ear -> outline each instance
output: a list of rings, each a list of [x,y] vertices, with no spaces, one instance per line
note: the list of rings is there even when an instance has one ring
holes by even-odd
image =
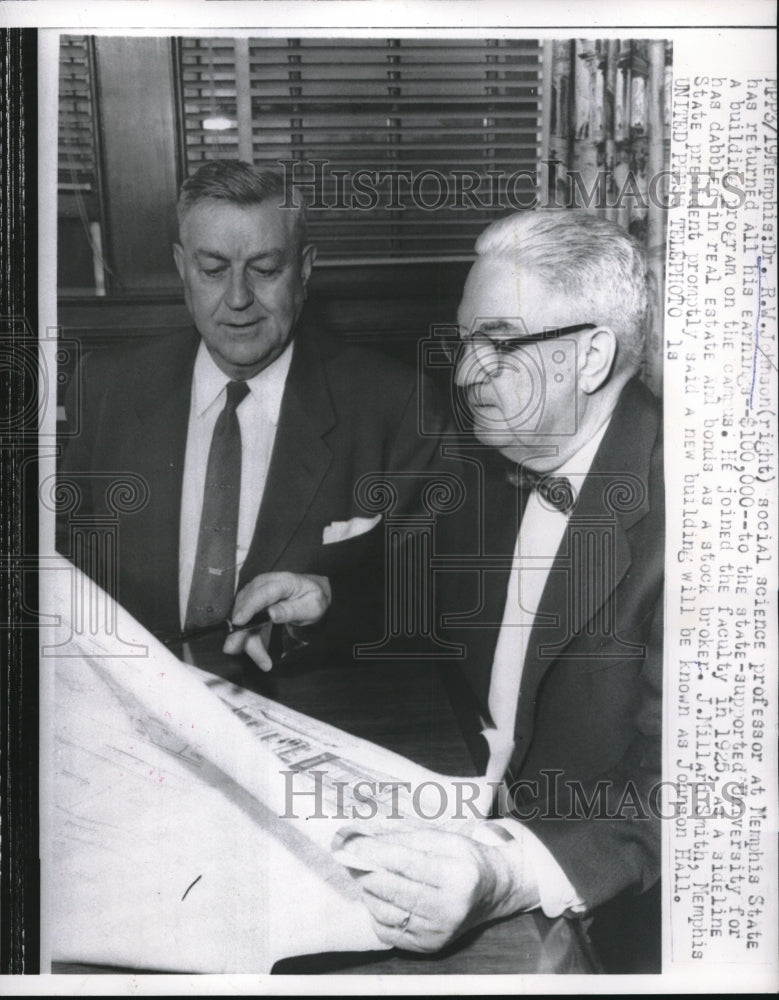
[[[173,251],[174,259],[180,278],[184,281],[184,252],[182,246],[176,242],[173,246]]]
[[[301,259],[301,276],[304,289],[307,286],[310,276],[317,254],[317,248],[312,243],[303,248]]]
[[[609,380],[617,354],[617,335],[608,327],[599,327],[589,333],[581,342],[578,369],[578,380],[580,388],[588,395],[595,393]]]

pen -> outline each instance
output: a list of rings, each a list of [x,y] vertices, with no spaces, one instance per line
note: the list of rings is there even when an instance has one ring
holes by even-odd
[[[210,625],[198,626],[175,633],[153,633],[157,639],[166,646],[198,638],[205,635],[222,631],[226,636],[236,631],[251,631],[257,629],[271,621],[267,609],[263,609],[252,617],[245,624],[237,625],[229,618],[216,622]]]

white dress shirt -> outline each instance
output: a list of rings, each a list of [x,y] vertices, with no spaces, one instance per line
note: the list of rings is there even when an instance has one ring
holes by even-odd
[[[214,362],[203,341],[201,341],[194,367],[183,477],[179,547],[179,602],[182,627],[185,619],[197,548],[208,458],[215,423],[226,402],[226,387],[230,379]],[[247,382],[250,391],[236,409],[241,433],[241,475],[236,553],[236,581],[252,540],[268,473],[284,389],[293,351],[291,342],[279,357]]]
[[[567,525],[568,516],[542,500],[534,489],[527,500],[514,550],[502,622],[494,656],[488,700],[488,705],[494,726],[482,730],[490,749],[485,781],[488,790],[485,799],[504,777],[514,750],[514,732],[522,676],[529,637],[547,580]],[[568,909],[577,910],[583,908],[583,903],[553,856],[537,837],[516,820],[507,819],[498,822],[515,838],[506,848],[514,852],[517,864],[533,871],[538,881],[541,906],[547,916],[554,917]],[[608,425],[607,421],[591,439],[551,475],[568,477],[576,500]]]

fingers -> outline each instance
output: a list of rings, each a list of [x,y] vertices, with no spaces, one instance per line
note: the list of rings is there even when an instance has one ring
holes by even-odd
[[[378,864],[378,859],[374,859],[370,845],[362,842],[386,832],[394,832],[392,821],[378,815],[362,821],[358,825],[348,826],[339,828],[334,835],[331,844],[331,850],[336,859],[342,864],[356,871],[372,871]],[[415,825],[418,821],[408,818],[403,820],[404,826]]]
[[[285,572],[274,572],[259,575],[249,582],[236,596],[232,612],[232,621],[237,630],[228,636],[223,647],[225,653],[235,655],[246,652],[263,671],[269,671],[272,667],[272,661],[259,634],[240,631],[240,626],[247,622],[260,611],[267,609],[272,622],[300,626],[311,625],[319,621],[329,608],[331,593],[329,581],[326,577]]]
[[[382,942],[390,946],[409,951],[421,953],[429,953],[437,950],[443,945],[438,942],[424,939],[414,933],[411,926],[404,929],[397,927],[393,928],[383,924],[372,917],[372,923],[375,934]]]
[[[231,655],[246,654],[251,658],[260,669],[266,672],[272,669],[273,663],[265,647],[261,634],[257,633],[249,633],[245,631],[238,631],[228,636],[223,646],[223,651]],[[269,627],[262,632],[269,633]]]
[[[371,917],[374,931],[383,942],[405,950],[420,952],[431,952],[439,949],[445,942],[444,936],[439,928],[425,918],[421,910],[422,900],[420,895],[403,907],[395,901],[390,901],[377,894],[365,891],[363,895],[363,900]]]
[[[347,844],[336,853],[338,860],[355,869],[372,872],[381,870],[394,873],[399,877],[411,882],[438,886],[445,880],[447,864],[445,859],[429,855],[423,850],[416,849],[408,839],[403,843],[393,843],[393,834],[377,836],[358,836],[350,838]],[[413,838],[413,834],[407,836]]]
[[[375,896],[366,899],[366,904],[373,919],[384,927],[396,931],[403,930],[402,925],[408,915],[409,911]]]
[[[429,901],[424,892],[418,893],[414,899],[404,901],[405,905],[398,905],[397,899],[389,900],[380,894],[375,894],[366,887],[362,897],[371,917],[374,931],[383,942],[408,951],[433,952],[444,946],[456,933],[456,926],[449,924],[447,920],[429,916]],[[427,890],[432,894],[438,890]]]
[[[352,843],[358,840],[403,845],[433,856],[439,856],[455,860],[471,850],[472,838],[453,831],[431,826],[430,822],[405,816],[402,820],[377,817],[377,819],[339,828],[336,837],[339,843]],[[366,843],[360,846],[366,850],[372,850],[371,844]]]
[[[389,871],[376,870],[361,877],[364,901],[373,914],[379,910],[379,903],[393,906],[415,916],[417,931],[422,928],[442,934],[448,934],[464,927],[469,917],[474,900],[474,871],[453,872],[450,883],[436,885],[409,880],[402,875]]]
[[[311,581],[306,589],[298,592],[270,607],[269,613],[274,622],[295,625],[311,625],[320,620],[329,608],[329,597],[315,581]]]
[[[396,873],[377,870],[365,874],[361,879],[360,884],[364,894],[372,899],[366,899],[366,904],[374,913],[373,902],[385,904],[402,911],[403,915],[409,912],[413,912],[418,915],[427,911],[428,907],[422,904],[426,894],[434,892],[435,888],[416,881],[411,881]]]
[[[499,913],[495,908],[496,858],[499,848],[486,846],[462,835],[435,828],[409,828],[405,823],[394,826],[387,822],[380,831],[362,832],[357,826],[342,828],[336,838],[336,858],[365,872],[360,878],[363,901],[371,914],[376,932],[383,941],[408,950],[436,951],[477,923]],[[406,927],[401,926],[407,915]]]
[[[248,636],[246,632],[232,632],[226,639],[223,646],[223,652],[232,655],[237,655],[243,652]]]
[[[265,647],[259,634],[251,634],[247,636],[244,647],[244,651],[255,663],[262,671],[267,672],[271,670],[273,665],[272,660]]]
[[[276,604],[294,593],[296,586],[294,574],[283,572],[261,574],[254,578],[236,594],[231,617],[234,625],[239,626],[245,623],[257,613]]]
[[[429,829],[429,821],[422,819],[411,814],[393,818],[378,813],[370,818],[361,818],[356,822],[339,827],[334,835],[332,846],[335,849],[352,841],[353,839],[388,834],[410,834],[416,831]]]
[[[237,626],[242,625],[258,612],[267,608],[271,619],[275,623],[285,623],[295,625],[309,625],[319,621],[330,606],[331,592],[329,580],[322,576],[284,572],[259,574],[236,595],[232,613],[232,621]]]

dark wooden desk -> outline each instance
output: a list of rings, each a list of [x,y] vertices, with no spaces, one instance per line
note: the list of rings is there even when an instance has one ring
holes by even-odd
[[[434,771],[468,776],[476,773],[442,678],[432,663],[367,661],[348,665],[313,666],[305,661],[280,665],[266,675],[245,658],[225,657],[210,640],[202,640],[190,651],[197,664],[297,710],[397,752]],[[272,973],[298,975],[331,973],[355,975],[425,974],[590,973],[596,971],[586,936],[578,924],[564,919],[550,920],[539,912],[500,920],[476,929],[437,955],[421,955],[397,950],[297,956],[276,963]],[[51,971],[79,973],[133,971],[60,963]]]

